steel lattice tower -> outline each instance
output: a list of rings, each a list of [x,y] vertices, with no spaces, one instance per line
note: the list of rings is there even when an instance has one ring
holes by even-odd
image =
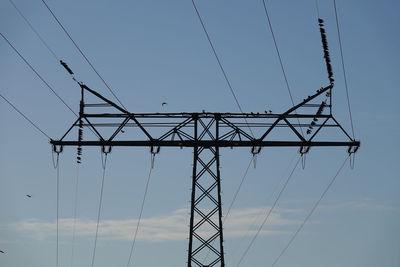
[[[334,84],[321,88],[297,105],[280,114],[274,114],[270,112],[254,113],[131,113],[88,87],[80,82],[81,96],[79,116],[65,134],[58,140],[51,140],[54,151],[60,152],[64,146],[78,146],[78,163],[84,146],[95,146],[102,147],[104,151],[111,151],[111,147],[122,146],[141,146],[150,147],[152,153],[158,153],[161,147],[193,147],[193,166],[188,257],[188,267],[197,266],[225,266],[224,255],[221,198],[221,182],[219,151],[224,147],[251,147],[253,153],[259,153],[263,147],[298,147],[301,153],[307,153],[311,147],[320,146],[337,146],[348,147],[348,153],[355,153],[361,143],[350,136],[332,115],[330,96]],[[330,130],[335,129],[341,134],[341,140],[337,141],[323,140],[317,140],[320,132],[326,129]],[[273,135],[277,129],[286,131],[285,136],[292,136],[284,140],[278,138],[283,135]],[[71,137],[73,128],[78,128],[78,138]],[[129,128],[133,128],[132,135],[120,134]],[[307,138],[300,133],[300,128],[307,128]],[[88,128],[92,131],[85,131],[85,141],[82,136],[84,128]],[[203,261],[206,253],[210,254],[205,265]],[[258,137],[254,137],[251,129],[255,129]],[[94,133],[93,137],[87,137],[90,133]]]

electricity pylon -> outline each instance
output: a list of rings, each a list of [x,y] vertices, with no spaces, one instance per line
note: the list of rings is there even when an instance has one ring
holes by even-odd
[[[282,113],[274,113],[267,111],[260,113],[212,113],[208,112],[194,113],[131,113],[80,82],[81,96],[79,116],[65,134],[58,140],[51,140],[54,151],[60,153],[64,146],[78,146],[78,162],[81,162],[82,146],[91,146],[102,147],[103,152],[108,153],[112,147],[121,146],[130,146],[149,147],[151,152],[155,154],[159,152],[161,147],[193,147],[193,165],[190,222],[188,258],[188,267],[197,266],[225,266],[224,255],[221,198],[221,182],[219,151],[221,147],[250,147],[253,154],[259,153],[263,147],[298,147],[302,154],[307,153],[311,147],[319,146],[326,147],[339,146],[348,147],[348,153],[355,153],[361,143],[353,139],[332,115],[331,93],[333,86],[333,82],[328,86],[318,89],[313,95],[309,96],[300,103]],[[335,128],[340,134],[340,140],[332,141],[333,135],[324,132],[331,132]],[[72,133],[73,128],[79,128],[77,138]],[[85,140],[83,140],[83,128],[90,128],[85,133]],[[201,262],[207,257],[207,263]],[[305,136],[302,129],[306,131]]]

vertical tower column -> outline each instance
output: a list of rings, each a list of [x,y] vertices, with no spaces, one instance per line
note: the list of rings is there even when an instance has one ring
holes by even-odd
[[[224,267],[223,235],[222,222],[221,190],[219,164],[219,147],[194,147],[191,204],[190,231],[189,238],[188,263],[188,267],[219,266]],[[195,133],[194,135],[196,139],[201,140],[205,137],[215,140],[218,140],[218,119],[211,119],[206,124],[204,120],[196,119],[194,129]],[[212,135],[211,128],[215,128],[216,136]],[[197,132],[201,126],[202,130]]]

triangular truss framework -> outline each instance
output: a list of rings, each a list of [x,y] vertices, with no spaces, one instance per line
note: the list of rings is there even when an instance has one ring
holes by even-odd
[[[277,114],[267,111],[260,113],[212,113],[208,112],[194,113],[131,113],[83,84],[79,82],[81,89],[80,115],[60,140],[51,140],[55,152],[60,152],[64,146],[78,146],[78,163],[81,162],[82,146],[97,146],[102,147],[104,152],[108,152],[115,146],[142,146],[150,147],[152,153],[157,153],[161,147],[193,147],[194,152],[193,165],[191,205],[188,258],[188,267],[195,266],[225,266],[224,259],[221,195],[219,149],[223,147],[251,147],[254,154],[259,153],[263,147],[299,147],[301,153],[307,153],[312,146],[339,146],[348,147],[348,153],[355,153],[361,143],[350,136],[333,116],[331,110],[331,94],[333,83],[325,87],[321,88],[298,104],[284,112]],[[340,139],[336,141],[322,137],[320,133],[324,130],[331,131],[336,130]],[[74,128],[78,128],[78,138],[72,134]],[[90,130],[83,135],[83,131],[86,127]]]

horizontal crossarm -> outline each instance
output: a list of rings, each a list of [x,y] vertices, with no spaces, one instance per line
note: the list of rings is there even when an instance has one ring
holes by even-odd
[[[50,143],[57,146],[136,146],[157,147],[155,146],[164,147],[239,147],[323,147],[321,146],[330,147],[357,147],[361,145],[359,141],[303,141],[260,141],[256,140],[252,141],[242,140],[243,141],[220,140],[186,140],[182,141],[178,140],[155,140],[141,141],[66,141],[51,140]]]

